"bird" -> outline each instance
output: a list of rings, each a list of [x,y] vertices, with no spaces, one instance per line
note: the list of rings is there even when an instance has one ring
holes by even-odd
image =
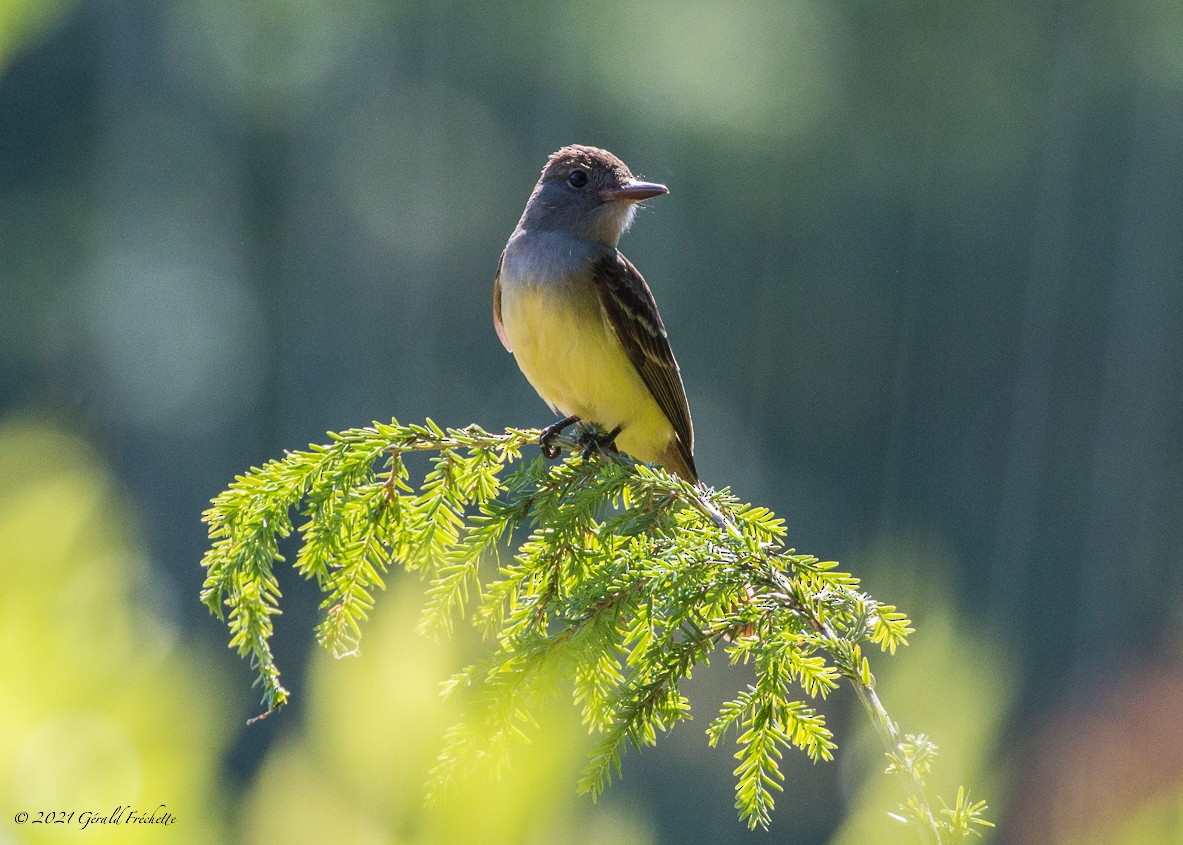
[[[689,482],[697,482],[692,421],[683,381],[653,295],[641,272],[617,249],[619,239],[632,223],[639,202],[670,192],[665,185],[638,180],[622,160],[601,147],[568,145],[549,156],[518,223],[501,254],[493,287],[493,317],[496,333],[536,392],[562,420],[542,430],[539,442],[548,458],[559,454],[552,440],[569,425],[582,423],[584,445],[622,451],[636,459],[661,466]]]

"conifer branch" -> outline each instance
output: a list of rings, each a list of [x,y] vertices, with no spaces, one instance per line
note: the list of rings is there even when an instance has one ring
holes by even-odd
[[[725,705],[706,731],[712,746],[736,734],[736,808],[749,826],[767,826],[784,778],[778,760],[793,746],[815,761],[832,759],[836,744],[823,716],[807,702],[829,694],[843,677],[851,684],[882,738],[892,771],[903,774],[910,793],[898,816],[916,825],[925,843],[955,843],[984,825],[984,805],[959,792],[955,807],[937,816],[925,796],[923,782],[936,747],[923,736],[902,736],[876,695],[864,643],[893,654],[913,631],[905,615],[859,591],[859,580],[830,563],[785,547],[783,523],[771,512],[615,453],[585,457],[578,434],[556,440],[570,454],[562,462],[522,461],[523,450],[537,446],[538,430],[442,429],[429,420],[423,425],[381,424],[330,435],[331,443],[291,453],[239,476],[203,515],[211,539],[201,600],[232,630],[230,644],[257,669],[267,716],[288,699],[270,648],[273,616],[279,613],[278,542],[296,530],[302,541],[293,567],[324,593],[318,639],[337,655],[355,654],[365,620],[392,564],[420,574],[429,583],[420,631],[447,636],[456,620],[467,616],[491,640],[488,658],[451,679],[447,692],[467,691],[472,715],[450,731],[428,790],[434,793],[478,759],[504,760],[511,742],[529,728],[545,668],[555,666],[570,683],[585,724],[601,738],[578,788],[597,796],[620,772],[627,745],[640,750],[691,713],[679,685],[723,647],[731,661],[753,665],[757,682]],[[430,467],[420,483],[412,485],[404,454],[428,451]],[[501,546],[517,543],[512,561],[498,562]],[[307,520],[293,528],[293,509]]]

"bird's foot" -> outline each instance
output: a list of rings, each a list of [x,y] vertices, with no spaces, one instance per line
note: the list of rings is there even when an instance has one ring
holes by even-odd
[[[567,428],[580,420],[577,416],[571,415],[543,429],[540,434],[539,443],[542,454],[549,459],[556,459],[561,451],[560,447],[554,444],[554,440]]]
[[[582,457],[585,461],[593,454],[598,452],[605,453],[614,453],[618,452],[615,441],[621,430],[621,425],[606,433],[600,433],[595,429],[589,429],[582,432],[579,437],[579,443],[582,448]]]

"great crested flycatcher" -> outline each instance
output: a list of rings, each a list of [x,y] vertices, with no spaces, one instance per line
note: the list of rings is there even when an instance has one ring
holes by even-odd
[[[605,432],[597,442],[614,446],[640,460],[656,463],[692,482],[698,480],[693,455],[693,428],[683,383],[651,291],[639,271],[616,249],[617,241],[632,221],[637,202],[669,192],[664,185],[637,180],[623,161],[603,149],[572,144],[551,155],[517,225],[501,255],[493,295],[493,316],[497,334],[535,390],[563,420],[543,430],[542,447],[553,457],[549,439],[570,424],[581,422]]]

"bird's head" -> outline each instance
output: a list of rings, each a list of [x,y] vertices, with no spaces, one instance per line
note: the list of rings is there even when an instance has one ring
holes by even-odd
[[[590,146],[572,145],[561,149],[550,156],[526,208],[521,224],[525,229],[562,231],[582,240],[597,241],[613,247],[630,224],[638,202],[669,192],[665,185],[637,180],[624,162],[608,151]]]

